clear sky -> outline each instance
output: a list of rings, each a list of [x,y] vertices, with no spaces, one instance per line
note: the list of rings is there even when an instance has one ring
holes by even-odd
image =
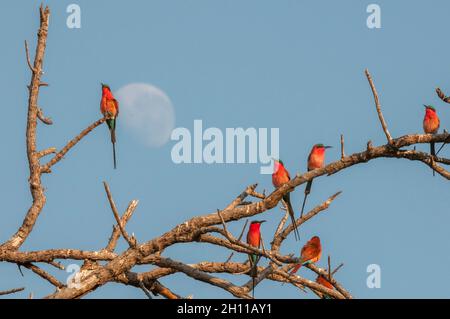
[[[450,107],[439,100],[433,90],[438,86],[450,93],[448,1],[307,1],[222,1],[101,1],[46,1],[52,10],[43,79],[51,85],[41,90],[39,104],[54,121],[54,126],[38,126],[38,147],[61,146],[99,117],[100,82],[106,82],[115,92],[129,83],[147,83],[160,89],[172,102],[176,127],[193,128],[194,119],[202,119],[204,127],[231,128],[280,128],[280,155],[292,175],[305,170],[307,155],[312,145],[320,142],[336,146],[327,155],[327,162],[339,159],[339,134],[344,133],[347,154],[363,150],[369,138],[376,145],[385,143],[364,71],[368,67],[376,84],[389,128],[393,136],[422,132],[423,104],[435,105],[441,118],[441,129],[450,127]],[[450,262],[448,251],[450,240],[449,183],[422,164],[405,160],[379,159],[315,181],[306,208],[311,208],[339,190],[344,192],[329,209],[301,227],[302,243],[297,243],[291,235],[281,251],[298,253],[305,240],[315,235],[321,236],[324,256],[318,265],[326,267],[326,256],[331,255],[333,264],[346,263],[335,277],[355,296],[367,298],[420,297],[450,298],[450,278],[445,271]],[[121,212],[131,199],[140,199],[139,207],[127,227],[141,242],[159,235],[193,216],[212,212],[225,206],[248,185],[257,182],[260,190],[272,191],[271,176],[259,174],[260,164],[175,164],[171,158],[172,140],[159,147],[149,146],[118,118],[118,170],[113,170],[108,132],[105,126],[97,128],[43,178],[48,202],[22,249],[73,248],[96,250],[105,246],[114,221],[101,182],[108,181]],[[25,139],[27,91],[30,75],[25,59],[23,41],[27,39],[34,54],[38,24],[38,1],[5,2],[0,26],[2,41],[0,84],[2,89],[1,162],[0,195],[2,199],[0,241],[6,241],[20,224],[30,204]],[[26,285],[27,290],[13,297],[26,297],[30,291],[38,298],[53,292],[51,286],[26,269],[22,278],[15,265],[1,263],[0,268],[0,290]],[[190,244],[170,247],[163,255],[188,263],[206,260],[224,261],[230,252],[204,244]],[[231,297],[228,293],[178,274],[161,280],[179,294],[216,298]],[[305,294],[294,288],[266,281],[257,287],[256,296],[270,298],[315,298],[311,292]],[[109,283],[88,297],[146,298],[141,290]],[[269,221],[263,227],[267,245],[282,213],[278,207],[260,216]],[[375,2],[381,6],[381,29],[368,29],[366,6]],[[369,289],[366,284],[367,268],[371,263],[381,266],[381,289]],[[81,7],[81,29],[68,29],[66,8],[73,2]],[[303,197],[303,185],[290,196],[298,214]],[[237,234],[245,221],[230,223],[230,230]],[[56,277],[65,282],[68,273],[51,269]],[[299,273],[314,280],[314,274],[302,268]],[[243,261],[247,256],[237,255],[234,260]],[[248,278],[241,277],[235,282],[244,283]],[[418,145],[419,149],[428,150],[428,145]],[[450,156],[449,147],[442,154]],[[121,241],[119,249],[127,248]]]

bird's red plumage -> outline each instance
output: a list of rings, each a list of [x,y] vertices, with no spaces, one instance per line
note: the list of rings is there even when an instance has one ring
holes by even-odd
[[[117,101],[114,97],[112,93],[109,88],[105,87],[102,90],[102,96],[100,106],[101,113],[106,117],[109,118],[114,118],[118,116],[119,112],[119,105]]]
[[[325,156],[325,148],[321,146],[319,148],[316,144],[312,149],[309,155],[308,160],[308,170],[312,170],[317,169],[323,167]]]
[[[425,133],[429,134],[433,134],[437,133],[438,130],[440,125],[440,120],[437,114],[433,109],[427,108],[426,109],[426,110],[423,122],[423,128]]]
[[[314,236],[302,247],[301,252],[301,256],[300,258],[301,262],[295,266],[291,272],[291,274],[292,274],[298,271],[298,270],[305,262],[309,262],[314,263],[320,260],[321,256],[322,249],[321,246],[320,239],[318,236]]]
[[[260,230],[260,223],[252,223],[247,234],[247,243],[252,246],[255,247],[259,248],[260,246],[260,241],[261,237]]]
[[[290,181],[290,176],[288,171],[287,171],[282,163],[278,161],[275,161],[274,168],[274,172],[272,175],[272,181],[273,185],[277,188]]]

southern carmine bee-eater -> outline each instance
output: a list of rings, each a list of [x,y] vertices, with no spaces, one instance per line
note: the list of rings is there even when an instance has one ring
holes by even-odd
[[[429,105],[424,105],[425,109],[425,115],[423,121],[423,128],[425,133],[430,134],[436,134],[438,131],[440,124],[440,120],[433,106]],[[435,150],[435,143],[431,141],[430,146],[430,153],[433,157],[436,155]],[[433,176],[435,175],[435,171],[433,169]]]
[[[290,177],[289,173],[285,168],[283,162],[280,160],[274,160],[274,172],[272,175],[272,182],[275,188],[279,188],[284,184],[290,181]],[[294,232],[296,240],[299,240],[300,236],[295,220],[294,211],[291,204],[290,197],[290,193],[283,196],[283,200],[286,205],[286,208],[291,218],[292,223],[294,228]]]
[[[299,270],[302,265],[305,265],[310,263],[314,263],[320,260],[322,251],[320,239],[318,236],[314,236],[302,247],[301,252],[300,260],[299,262],[290,272],[291,275],[295,273]]]
[[[309,171],[316,169],[321,168],[324,166],[325,156],[325,150],[329,148],[332,148],[332,146],[326,146],[322,144],[315,144],[312,149],[310,153],[308,158],[307,169]],[[305,190],[305,194],[302,206],[301,214],[301,218],[303,215],[304,209],[307,197],[311,190],[311,188],[313,180],[309,180],[307,184]]]
[[[265,220],[256,220],[251,222],[247,235],[247,244],[256,248],[260,248],[261,244],[261,229],[260,231],[261,224],[265,222]],[[249,254],[248,256],[251,268],[250,273],[253,283],[252,294],[254,298],[255,279],[257,276],[257,264],[259,260],[259,256],[255,254]]]
[[[119,103],[114,97],[108,85],[102,83],[102,96],[101,100],[100,107],[101,112],[106,119],[106,122],[110,131],[112,146],[113,144],[113,157],[114,169],[116,169],[116,154],[115,149],[116,137],[115,132],[116,128],[117,118],[119,114]]]
[[[329,289],[333,290],[334,288],[334,287],[324,276],[320,275],[318,275],[318,277],[316,279],[316,283],[317,283]],[[331,298],[327,295],[322,293],[317,292],[320,297],[320,298],[325,299],[329,299]]]

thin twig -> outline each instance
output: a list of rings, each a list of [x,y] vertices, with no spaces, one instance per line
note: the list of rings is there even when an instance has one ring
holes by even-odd
[[[247,226],[248,222],[248,219],[247,219],[238,238],[238,241],[241,241],[242,238],[245,230]],[[232,252],[228,258],[227,258],[225,262],[229,262],[233,256],[234,254],[234,252]]]
[[[340,137],[341,149],[341,158],[342,160],[345,156],[344,141],[344,136],[342,133]]]
[[[24,267],[31,270],[42,278],[46,280],[53,285],[58,288],[62,288],[66,286],[63,284],[57,279],[42,269],[35,265],[31,263],[27,263],[22,265],[24,266]]]
[[[51,147],[46,149],[45,149],[41,151],[37,152],[37,156],[40,158],[41,158],[48,155],[53,154],[57,153],[56,152],[56,148],[55,147]]]
[[[331,280],[331,258],[329,254],[328,257],[328,279]]]
[[[25,288],[26,287],[23,287],[19,288],[15,288],[10,290],[0,291],[0,295],[6,295],[16,293],[24,290]]]
[[[105,248],[106,251],[113,252],[116,246],[121,233],[119,226],[115,225],[113,228],[113,231],[106,247]],[[126,210],[122,216],[120,220],[124,228],[125,226],[131,217],[137,206],[139,202],[138,200],[132,200],[129,204]]]
[[[342,263],[334,269],[331,273],[331,275],[334,275],[340,268],[344,266],[344,263]]]
[[[104,186],[111,209],[116,220],[118,226],[122,235],[127,242],[128,242],[129,246],[133,248],[136,247],[136,242],[135,238],[131,237],[131,239],[128,234],[124,228],[118,213],[118,211],[111,194],[108,184],[105,182],[103,182]]]
[[[387,139],[389,144],[392,145],[392,138],[389,132],[383,115],[381,110],[381,106],[379,100],[378,94],[371,76],[368,69],[366,69],[365,72],[366,76],[368,80],[374,96],[375,104],[379,119],[381,123],[382,127]]]
[[[26,40],[24,42],[25,44],[26,58],[29,69],[30,67],[31,72],[35,73],[36,71],[34,67],[33,67],[31,63],[30,58],[28,47],[28,44]]]
[[[443,91],[439,88],[436,88],[436,92],[438,96],[442,101],[446,103],[450,103],[450,96],[446,96]]]
[[[47,125],[52,125],[53,123],[52,119],[49,117],[45,117],[41,108],[38,108],[37,114],[37,118],[43,123]],[[40,86],[42,86],[42,83],[40,83]]]
[[[41,172],[45,173],[49,173],[50,172],[50,168],[62,159],[67,152],[73,147],[84,137],[88,134],[95,128],[100,125],[106,120],[105,118],[101,118],[93,123],[85,129],[77,136],[74,138],[65,146],[46,164],[42,167],[41,168]]]

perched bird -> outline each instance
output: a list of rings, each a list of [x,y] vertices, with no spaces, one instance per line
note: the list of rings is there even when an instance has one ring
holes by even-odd
[[[261,242],[261,233],[260,228],[261,224],[265,222],[265,220],[261,220],[261,221],[256,220],[251,222],[247,235],[247,244],[254,247],[259,248],[260,248]],[[259,260],[258,256],[255,254],[249,254],[248,256],[250,263],[251,266],[250,275],[252,278],[253,282],[252,293],[254,297],[255,278],[257,277],[257,264]]]
[[[329,289],[333,290],[334,288],[334,287],[324,276],[320,275],[318,275],[318,277],[316,279],[316,283],[320,284],[320,285],[324,286]],[[330,298],[328,295],[324,294],[318,292],[321,298],[325,299],[329,299]]]
[[[291,275],[295,273],[299,270],[302,265],[305,265],[310,263],[314,263],[320,260],[321,256],[322,249],[321,246],[320,239],[318,236],[314,236],[305,244],[301,250],[301,254],[299,263],[293,268],[290,272]]]
[[[101,100],[100,107],[101,112],[106,119],[106,122],[110,131],[111,136],[111,140],[113,147],[113,155],[114,169],[116,169],[116,154],[115,149],[116,137],[115,132],[117,120],[117,117],[119,113],[119,103],[114,97],[108,85],[102,83],[102,96]]]
[[[424,105],[425,107],[425,115],[423,121],[423,128],[425,133],[430,134],[436,134],[438,131],[440,124],[440,120],[433,106],[428,105]],[[430,146],[430,153],[433,157],[436,156],[435,149],[435,143],[431,141]],[[433,169],[433,176],[435,175],[435,171]]]
[[[280,160],[274,160],[274,172],[272,175],[272,182],[275,188],[279,188],[284,184],[290,181],[290,177],[289,173],[285,168],[283,162]],[[286,205],[286,208],[291,218],[292,223],[294,228],[294,232],[296,240],[299,240],[300,236],[295,220],[294,211],[291,204],[290,197],[290,193],[283,196],[283,200]]]
[[[308,171],[310,171],[316,169],[321,168],[324,166],[325,154],[325,150],[329,148],[332,148],[332,146],[325,146],[322,144],[315,144],[312,149],[309,155],[308,160],[307,167]],[[311,190],[311,188],[313,180],[309,180],[307,184],[305,190],[305,194],[301,212],[301,218],[303,215],[304,209],[307,197]]]

